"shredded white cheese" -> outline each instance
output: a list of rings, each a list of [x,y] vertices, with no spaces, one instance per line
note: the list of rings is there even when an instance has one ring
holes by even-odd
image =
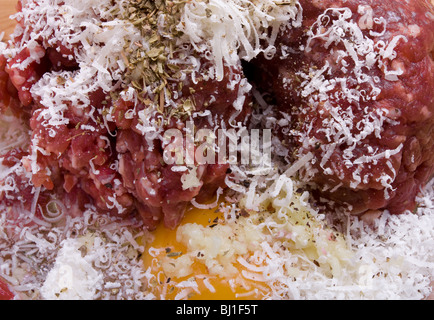
[[[277,165],[264,174],[254,175],[255,171],[243,166],[232,165],[235,178],[227,177],[228,186],[244,195],[239,205],[222,206],[226,219],[212,228],[188,223],[177,230],[177,240],[188,248],[188,252],[177,258],[161,261],[165,274],[177,277],[193,276],[192,262],[204,263],[212,276],[240,278],[228,280],[228,285],[235,288],[237,281],[252,280],[258,284],[252,291],[266,299],[420,299],[430,294],[430,283],[434,275],[434,182],[430,183],[418,197],[418,212],[394,216],[385,213],[369,227],[355,217],[344,217],[342,225],[334,225],[339,230],[331,229],[325,217],[308,203],[309,194],[297,191],[300,186],[296,176],[302,168],[308,168],[314,156],[309,153],[288,167]],[[143,236],[141,223],[102,217],[91,207],[80,217],[63,216],[55,223],[34,217],[41,188],[35,188],[31,212],[20,212],[27,223],[16,225],[9,221],[10,208],[0,208],[0,276],[12,283],[23,298],[44,299],[157,299],[149,290],[158,280],[149,270],[145,270],[139,257],[144,251],[139,238]],[[47,73],[32,89],[32,95],[40,100],[43,107],[39,116],[45,125],[55,127],[69,124],[63,113],[73,104],[76,112],[83,112],[90,106],[89,93],[100,87],[107,92],[119,85],[126,67],[122,50],[126,42],[146,47],[134,26],[116,17],[114,12],[124,10],[123,1],[95,0],[86,1],[72,0],[61,4],[53,0],[42,0],[37,2],[28,1],[22,12],[14,16],[19,20],[25,19],[33,25],[32,39],[22,39],[32,51],[29,59],[21,63],[21,68],[40,58],[35,39],[58,40],[67,47],[78,44],[74,52],[80,66],[79,71]],[[314,40],[321,39],[326,47],[339,43],[346,49],[334,53],[343,71],[349,71],[353,80],[366,87],[364,91],[347,89],[346,79],[326,79],[331,66],[327,60],[321,68],[298,74],[302,79],[301,94],[331,114],[324,124],[330,129],[325,133],[332,145],[325,150],[321,165],[325,173],[337,169],[325,165],[333,150],[341,143],[350,146],[343,153],[350,160],[356,144],[371,134],[381,138],[381,127],[386,123],[393,123],[386,110],[368,111],[357,125],[358,135],[353,134],[351,110],[337,110],[327,103],[331,91],[338,87],[347,101],[375,100],[379,93],[376,79],[368,76],[362,71],[378,65],[388,81],[395,81],[406,71],[397,64],[389,71],[385,65],[396,58],[395,48],[400,41],[408,41],[404,36],[395,37],[389,43],[375,42],[360,31],[369,29],[371,37],[380,37],[388,30],[384,18],[374,16],[370,6],[359,6],[360,20],[353,21],[351,11],[345,8],[331,8],[321,15],[308,34],[307,51]],[[301,27],[302,9],[298,1],[246,0],[195,0],[186,3],[178,29],[184,33],[180,43],[187,43],[215,63],[212,76],[222,79],[224,65],[238,65],[241,59],[250,60],[262,52],[269,58],[275,54],[274,41],[280,28]],[[21,132],[15,118],[3,117],[1,121],[0,149],[1,153],[29,142],[28,134]],[[136,129],[150,141],[161,136],[162,128],[155,117],[155,109],[150,108],[127,116],[141,119]],[[195,275],[189,279],[175,284],[179,291],[175,299],[187,299],[192,292],[199,293],[197,279],[203,279],[207,291],[216,292],[206,276]],[[363,156],[347,163],[350,167],[389,158],[401,151],[400,146],[393,150],[372,150]],[[13,172],[21,174],[25,171],[21,163],[9,169],[1,167],[0,180],[5,181],[0,190],[6,194],[17,192],[17,187],[9,177]],[[184,190],[200,186],[196,168],[187,169],[182,181]],[[32,172],[38,172],[36,153],[46,151],[38,147],[38,137],[34,136],[30,160]],[[234,107],[238,112],[243,103],[243,94],[253,88],[246,82],[240,88]],[[379,178],[385,187],[389,187],[396,171],[390,163],[390,172]],[[0,41],[0,50],[7,56],[13,56],[21,47],[6,48]],[[355,169],[352,183],[354,188],[366,179]],[[273,140],[273,150],[280,156],[285,156],[285,147]],[[126,90],[122,97],[129,101],[136,99],[135,90]],[[266,112],[261,120],[272,125],[275,118]],[[148,254],[159,255],[165,248],[152,248]],[[203,205],[193,201],[198,208],[208,209],[218,204]],[[326,14],[334,17],[332,24],[324,25]],[[375,24],[382,25],[382,33],[372,31]],[[193,58],[189,62],[197,70],[200,64]],[[15,36],[30,35],[18,28]],[[249,213],[246,217],[239,217],[241,208]],[[412,26],[410,32],[417,35],[417,26]],[[269,27],[271,31],[270,38],[263,33]],[[354,69],[348,70],[348,61],[354,63]],[[113,196],[112,207],[119,205]],[[88,117],[96,116],[91,108]],[[265,99],[257,99],[265,106]],[[103,120],[112,121],[109,115]],[[290,118],[280,120],[289,123]]]
[[[262,52],[272,55],[275,50],[274,43],[277,33],[281,27],[296,27],[301,25],[302,15],[302,9],[298,1],[291,1],[255,0],[251,1],[241,0],[222,0],[196,1],[187,2],[178,28],[182,31],[198,52],[209,53],[211,60],[216,63],[216,79],[223,79],[223,66],[225,62],[230,65],[239,65],[240,58],[249,61]],[[265,32],[269,26],[272,30],[272,37],[264,36]],[[267,41],[266,45],[261,44],[261,41]]]
[[[94,299],[97,290],[101,290],[103,283],[103,274],[94,268],[87,257],[83,258],[79,248],[83,245],[75,239],[69,239],[62,242],[58,255],[55,262],[54,266],[47,275],[46,279],[41,289],[42,298],[50,300],[90,300]]]

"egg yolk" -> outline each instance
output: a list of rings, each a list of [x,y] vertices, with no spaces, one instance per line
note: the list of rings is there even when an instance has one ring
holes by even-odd
[[[186,298],[190,300],[251,300],[260,299],[264,290],[263,285],[252,280],[242,278],[241,272],[243,267],[236,263],[232,264],[238,269],[239,273],[236,278],[231,277],[230,279],[217,276],[208,276],[208,271],[205,265],[198,261],[194,261],[191,265],[193,272],[185,277],[165,277],[162,265],[157,262],[165,256],[172,256],[176,257],[185,253],[187,249],[184,244],[177,242],[176,231],[168,229],[161,224],[153,233],[153,240],[146,245],[146,251],[143,258],[145,269],[150,269],[156,280],[151,289],[152,293],[158,298],[163,298],[167,300],[174,300],[181,290],[174,284],[194,278],[197,284],[197,289],[191,292]],[[223,214],[214,209],[205,210],[192,207],[187,212],[180,226],[191,223],[195,223],[207,227],[214,225],[218,219],[223,219]],[[149,250],[161,252],[159,255],[151,254]],[[261,286],[261,290],[257,289]]]

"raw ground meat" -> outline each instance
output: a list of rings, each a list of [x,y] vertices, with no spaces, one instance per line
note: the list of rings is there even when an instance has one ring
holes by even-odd
[[[68,196],[64,199],[71,198],[87,199],[103,212],[126,216],[134,212],[138,212],[149,229],[154,229],[162,220],[168,228],[174,228],[179,224],[191,200],[206,201],[214,197],[218,188],[225,188],[224,182],[229,165],[213,164],[202,165],[196,170],[201,184],[193,188],[184,189],[181,180],[183,172],[174,172],[171,165],[165,164],[163,160],[163,141],[158,138],[153,141],[153,150],[149,150],[149,145],[145,136],[136,129],[138,118],[129,120],[119,116],[134,108],[139,112],[147,107],[143,104],[129,105],[121,99],[107,102],[116,105],[113,117],[115,121],[109,125],[111,131],[100,127],[88,116],[91,107],[102,108],[101,101],[105,99],[103,91],[92,94],[90,107],[82,115],[74,114],[73,106],[65,113],[70,123],[53,128],[44,124],[41,120],[40,113],[46,108],[38,99],[34,101],[25,95],[19,96],[16,103],[23,109],[18,109],[23,114],[31,107],[29,123],[32,130],[32,137],[37,139],[37,146],[49,154],[38,153],[38,171],[32,174],[32,185],[50,190],[65,190]],[[238,97],[238,85],[236,90],[227,90],[229,79],[220,82],[202,81],[195,84],[185,85],[185,96],[191,95],[196,104],[196,112],[209,110],[213,119],[225,122],[237,111],[231,106]],[[162,131],[175,128],[182,131],[186,122],[173,118]],[[235,121],[245,121],[249,107],[250,99],[246,96],[246,101],[241,113],[235,117]],[[32,171],[31,155],[27,154],[21,159],[28,171]],[[208,122],[200,118],[194,121],[196,129],[210,127]],[[69,202],[71,209],[79,204],[82,210],[87,201],[75,202]],[[95,127],[94,131],[82,129],[83,125]],[[212,94],[218,99],[211,103],[207,103]],[[22,71],[11,68],[9,74]],[[227,69],[228,75],[239,71]],[[30,209],[31,196],[29,196],[27,209]],[[55,136],[50,135],[53,129],[57,132]],[[111,132],[117,133],[115,138],[111,136]],[[112,166],[118,162],[118,170]],[[194,94],[191,88],[198,88]],[[34,69],[27,69],[23,72],[29,72]]]
[[[182,178],[186,171],[178,171],[172,168],[176,165],[167,165],[163,159],[164,147],[163,140],[153,140],[152,148],[146,139],[137,129],[137,118],[128,124],[116,124],[123,129],[118,131],[118,136],[116,142],[116,150],[119,156],[119,171],[122,177],[123,184],[129,193],[133,194],[136,204],[135,206],[148,225],[154,225],[163,219],[165,225],[172,228],[179,224],[187,207],[193,198],[198,202],[212,200],[218,188],[225,188],[225,179],[230,164],[219,164],[217,160],[212,164],[203,164],[196,166],[196,175],[200,181],[200,185],[185,189],[182,182]],[[226,68],[224,81],[207,81],[201,80],[196,83],[186,82],[184,86],[184,96],[190,96],[196,104],[196,112],[209,111],[213,119],[218,119],[224,123],[229,123],[230,118],[237,113],[232,105],[238,97],[240,83],[232,90],[228,89],[229,81],[232,73],[241,75],[241,71],[234,68]],[[241,113],[236,116],[234,120],[245,122],[249,114],[251,98],[247,94]],[[186,122],[173,119],[166,126],[164,131],[175,129],[185,132]],[[206,118],[192,119],[196,130],[207,128],[214,129]]]
[[[1,279],[0,280],[0,300],[13,300],[15,296],[10,290],[7,284]]]
[[[137,113],[151,109],[152,96],[144,92],[135,102],[123,100],[119,91],[106,92],[101,87],[87,94],[80,100],[83,93],[75,91],[76,103],[54,99],[55,103],[65,105],[54,126],[46,119],[53,119],[53,111],[47,103],[47,91],[64,92],[65,83],[80,71],[81,66],[77,62],[77,54],[83,54],[80,43],[67,47],[59,41],[53,41],[53,33],[42,33],[36,39],[32,39],[33,26],[22,18],[18,23],[24,33],[16,36],[13,43],[19,50],[10,58],[0,55],[0,110],[5,111],[7,106],[17,115],[25,119],[31,130],[31,142],[29,150],[13,150],[15,162],[8,161],[10,154],[3,155],[3,165],[10,168],[21,162],[29,175],[13,176],[23,196],[16,195],[15,202],[29,212],[33,209],[37,214],[41,214],[39,206],[33,206],[36,199],[44,208],[46,191],[54,198],[65,199],[68,211],[81,211],[91,202],[100,212],[124,216],[139,213],[149,229],[154,229],[162,220],[168,228],[175,228],[180,222],[187,207],[191,200],[204,201],[212,199],[219,188],[224,188],[228,165],[220,164],[199,165],[196,169],[198,183],[193,187],[184,187],[182,180],[184,172],[172,170],[173,165],[166,164],[163,158],[164,140],[158,135],[150,141],[148,136],[138,129],[141,124]],[[203,128],[215,129],[212,123],[230,127],[229,121],[246,123],[251,101],[249,94],[241,89],[242,69],[235,67],[227,67],[222,82],[210,77],[206,79],[201,74],[207,72],[207,60],[199,56],[179,58],[188,70],[190,61],[202,59],[197,81],[193,82],[188,71],[183,80],[169,79],[165,85],[178,95],[172,99],[172,106],[162,110],[152,111],[146,121],[164,122],[160,133],[173,128],[183,130],[188,119],[193,122],[196,130]],[[191,111],[180,115],[174,111],[189,100]],[[8,205],[13,205],[3,192],[2,199]],[[233,104],[241,98],[242,102],[237,111]],[[42,15],[40,23],[44,25],[46,17]],[[135,117],[127,117],[126,113],[135,113]],[[25,4],[37,6],[37,2],[30,2]],[[83,104],[83,100],[89,100],[88,105]],[[42,191],[35,194],[35,188]],[[234,79],[239,81],[233,85]]]
[[[328,204],[349,205],[355,214],[381,209],[397,213],[414,209],[414,196],[434,172],[434,97],[433,47],[434,39],[434,10],[430,3],[422,0],[400,1],[337,0],[315,1],[300,0],[304,18],[301,27],[281,30],[276,41],[276,53],[273,59],[259,58],[249,63],[250,79],[260,91],[273,95],[277,111],[285,115],[278,132],[290,152],[291,161],[311,152],[314,159],[300,171],[300,176],[321,199],[327,199]],[[26,199],[27,208],[31,207],[35,187],[54,191],[55,196],[69,198],[70,210],[83,207],[90,201],[102,212],[128,216],[138,211],[149,229],[154,229],[162,220],[170,229],[178,225],[190,200],[204,201],[214,195],[219,188],[224,188],[229,165],[215,164],[201,165],[194,169],[200,183],[185,189],[182,181],[184,173],[163,162],[164,143],[160,138],[151,140],[139,128],[143,120],[154,122],[163,121],[161,132],[175,128],[183,131],[189,115],[196,129],[207,128],[215,129],[216,121],[224,128],[232,120],[246,124],[251,108],[250,92],[242,88],[245,78],[241,66],[225,68],[224,80],[185,77],[181,80],[169,80],[166,84],[180,95],[171,101],[180,108],[188,101],[193,102],[197,117],[191,117],[191,113],[176,114],[169,108],[148,114],[150,96],[144,92],[137,102],[126,101],[119,92],[107,92],[100,88],[86,94],[87,106],[77,97],[77,102],[61,101],[66,105],[59,123],[53,126],[43,119],[50,112],[43,95],[39,96],[34,86],[54,88],[58,91],[80,71],[78,56],[85,49],[79,45],[68,47],[52,40],[53,33],[32,40],[30,49],[21,35],[14,39],[19,49],[9,60],[0,55],[0,110],[8,105],[13,112],[26,120],[31,130],[31,145],[20,160],[32,175]],[[201,66],[200,75],[207,67],[204,57],[194,56]],[[233,106],[241,101],[241,113]],[[24,27],[26,21],[20,20],[20,26]],[[31,32],[32,26],[22,29]],[[138,116],[142,111],[145,119]]]
[[[258,88],[274,97],[278,110],[292,120],[287,125],[280,128],[283,139],[289,148],[293,159],[310,152],[315,156],[309,166],[304,169],[300,177],[310,185],[319,198],[339,207],[349,205],[354,214],[380,209],[386,209],[395,214],[415,209],[415,196],[434,173],[434,9],[429,1],[421,0],[399,1],[338,0],[310,1],[302,0],[303,14],[303,26],[279,33],[277,43],[277,53],[272,61],[260,57],[251,64],[254,81]]]

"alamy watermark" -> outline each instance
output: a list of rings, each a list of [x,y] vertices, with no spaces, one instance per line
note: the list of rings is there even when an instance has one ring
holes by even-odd
[[[183,130],[173,128],[164,132],[163,141],[163,158],[165,163],[169,165],[184,165],[189,166],[211,164],[236,164],[247,165],[253,167],[265,167],[270,166],[271,162],[272,142],[272,134],[270,129],[252,129],[242,128],[236,129],[232,128],[228,129],[221,128],[217,129],[200,128],[197,131],[193,122],[189,120]]]

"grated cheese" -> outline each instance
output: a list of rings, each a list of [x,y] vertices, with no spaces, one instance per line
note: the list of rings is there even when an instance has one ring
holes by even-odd
[[[253,169],[232,164],[234,175],[226,179],[228,187],[245,195],[238,205],[221,206],[226,219],[212,229],[189,223],[178,229],[178,239],[190,249],[179,258],[162,261],[163,267],[168,276],[191,276],[191,262],[200,262],[207,266],[212,276],[227,277],[240,276],[227,282],[232,287],[246,279],[259,283],[253,291],[265,299],[422,299],[430,293],[430,283],[434,276],[434,180],[418,196],[418,212],[392,216],[385,211],[372,227],[355,217],[343,215],[341,224],[331,227],[329,221],[308,203],[309,194],[296,191],[303,186],[296,178],[302,168],[309,169],[313,156],[309,152],[292,165],[285,166],[278,162],[264,174],[256,175]],[[140,239],[143,234],[140,222],[99,216],[91,206],[81,217],[62,216],[55,222],[34,217],[41,189],[35,187],[31,212],[19,212],[33,223],[15,225],[8,220],[9,208],[0,208],[0,276],[12,283],[22,298],[41,299],[157,299],[149,290],[158,279],[142,266],[139,256],[144,251]],[[33,27],[32,33],[17,27],[14,37],[24,36],[22,43],[32,50],[30,57],[18,66],[22,68],[41,58],[35,39],[40,38],[49,41],[60,40],[68,49],[79,43],[74,53],[80,65],[78,72],[49,72],[32,88],[32,96],[39,98],[43,107],[39,116],[46,126],[56,127],[69,124],[63,113],[72,104],[79,113],[90,107],[89,93],[100,87],[107,92],[119,86],[127,66],[123,50],[126,43],[147,46],[134,26],[120,17],[124,14],[124,1],[95,0],[85,1],[73,0],[63,3],[53,0],[37,1],[27,1],[22,13],[14,15],[19,20],[26,19]],[[343,72],[350,74],[357,83],[367,86],[362,91],[347,88],[347,79],[326,79],[331,67],[328,61],[319,69],[298,74],[303,80],[301,94],[317,106],[319,102],[331,116],[324,124],[331,129],[324,133],[332,144],[324,153],[321,165],[325,172],[332,173],[336,168],[326,166],[332,151],[341,142],[351,146],[345,151],[349,167],[389,158],[402,150],[402,145],[393,150],[372,150],[355,160],[352,152],[355,145],[371,134],[381,138],[381,127],[386,123],[393,123],[386,110],[367,111],[358,125],[358,135],[353,134],[351,110],[338,111],[327,103],[331,91],[337,87],[343,94],[342,98],[355,103],[365,100],[375,100],[379,93],[378,80],[365,74],[362,70],[379,66],[389,81],[395,81],[406,71],[395,63],[395,70],[388,70],[384,61],[396,59],[395,47],[406,37],[397,36],[388,43],[373,40],[363,35],[362,30],[370,30],[371,37],[381,37],[387,30],[385,18],[373,16],[370,6],[359,6],[360,19],[354,22],[349,8],[329,8],[310,29],[307,50],[314,39],[321,39],[327,48],[340,42],[345,49],[335,52]],[[186,3],[178,29],[184,33],[179,44],[189,44],[215,63],[208,76],[222,78],[224,64],[238,66],[241,59],[249,61],[261,52],[270,58],[275,54],[274,42],[279,28],[301,27],[302,9],[298,1],[246,0],[195,0]],[[13,117],[4,116],[0,121],[0,153],[31,142],[27,130]],[[161,136],[163,128],[157,117],[157,105],[151,108],[128,114],[129,119],[136,117],[140,120],[136,129],[150,141]],[[175,284],[180,290],[175,299],[186,299],[192,291],[198,293],[197,279],[202,279],[210,293],[216,291],[206,276],[196,275],[191,279]],[[20,175],[26,171],[21,163],[7,170],[0,166],[0,180],[6,180],[0,189],[7,197],[18,189],[8,177],[14,172]],[[32,153],[28,159],[33,173],[38,172],[37,153],[49,154],[39,146],[37,135],[32,140]],[[196,167],[188,171],[183,177],[183,189],[195,188],[198,184]],[[246,81],[240,88],[234,107],[238,111],[243,104],[243,94],[253,89]],[[390,174],[381,177],[381,183],[388,187],[396,172],[389,161]],[[120,95],[128,101],[137,100],[137,92],[131,87]],[[354,170],[353,188],[370,177],[360,176],[359,167]],[[0,41],[0,51],[12,57],[21,47],[6,48]],[[278,156],[286,157],[285,147],[274,140],[273,147]],[[273,115],[269,109],[258,121],[267,121],[267,127],[273,126]],[[193,57],[187,62],[197,73],[200,63]],[[333,25],[323,25],[325,15],[334,16]],[[149,254],[157,256],[165,248],[151,248]],[[376,33],[371,30],[375,24],[383,25],[382,32]],[[204,205],[192,201],[198,208],[208,209],[216,204]],[[267,108],[265,100],[254,91],[262,107]],[[89,116],[97,124],[95,110],[91,109]],[[248,211],[249,217],[239,217],[240,209]],[[271,27],[271,37],[264,37],[264,31]],[[108,113],[102,126],[113,120]],[[356,68],[349,70],[347,60],[351,60]],[[83,129],[92,131],[96,128],[82,124]],[[115,196],[111,198],[113,208],[118,206]],[[161,29],[164,24],[164,15],[158,19]],[[211,116],[202,111],[195,116]],[[412,26],[411,33],[418,33],[417,28]],[[199,76],[192,72],[193,81]]]
[[[198,167],[194,166],[191,168],[187,168],[187,173],[184,173],[181,178],[182,186],[183,190],[187,190],[189,189],[191,190],[198,187],[201,187],[203,184],[198,176]]]
[[[138,239],[144,234],[139,221],[103,217],[91,208],[81,216],[75,218],[65,215],[54,223],[42,220],[34,220],[34,224],[29,226],[12,224],[7,217],[7,208],[1,208],[0,231],[0,275],[14,284],[14,289],[22,299],[54,299],[58,300],[71,299],[95,300],[100,299],[149,299],[153,297],[147,289],[147,284],[152,277],[145,272],[139,254],[144,250]],[[24,219],[32,219],[28,212],[22,212]]]
[[[240,0],[216,0],[204,1],[197,0],[186,3],[179,27],[184,34],[188,42],[192,44],[197,52],[209,53],[211,59],[216,65],[215,71],[217,79],[222,79],[224,63],[234,66],[238,65],[241,59],[249,61],[262,52],[272,54],[277,33],[281,27],[296,27],[301,25],[302,9],[298,1],[290,1],[256,0],[252,1]],[[272,37],[263,36],[269,26],[272,30]],[[261,44],[261,41],[267,41],[266,45]]]
[[[92,300],[96,295],[96,291],[101,289],[103,282],[103,274],[97,271],[88,260],[82,257],[82,253],[79,249],[82,245],[80,242],[74,239],[63,240],[57,257],[54,266],[47,275],[46,279],[41,288],[41,294],[43,299],[52,300]]]

